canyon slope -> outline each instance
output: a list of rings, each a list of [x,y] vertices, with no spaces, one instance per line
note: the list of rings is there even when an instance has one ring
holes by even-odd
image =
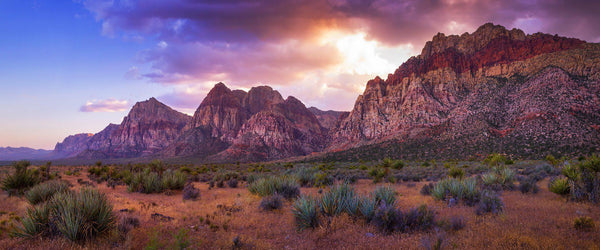
[[[353,109],[348,116],[339,121],[339,125],[332,133],[333,138],[329,150],[333,152],[350,149],[341,159],[356,157],[358,151],[412,158],[418,157],[433,158],[462,158],[494,152],[501,152],[528,157],[538,157],[550,153],[561,154],[571,152],[585,153],[600,151],[600,45],[579,40],[539,33],[528,35],[517,29],[508,30],[501,26],[489,23],[480,27],[473,33],[446,36],[440,33],[427,42],[420,55],[409,59],[385,80],[378,77],[368,82],[364,93],[357,98]]]
[[[154,98],[148,100],[136,103],[132,108],[128,114],[119,125],[113,124],[108,125],[104,130],[90,137],[83,147],[81,152],[76,155],[81,158],[96,158],[100,159],[109,158],[132,158],[152,155],[164,149],[180,136],[185,127],[190,122],[191,117],[172,109]]]
[[[323,150],[327,143],[327,130],[323,128],[315,116],[297,99],[291,96],[283,99],[280,93],[267,86],[252,87],[248,92],[240,90],[231,90],[222,83],[218,83],[208,94],[196,111],[191,121],[186,127],[186,132],[164,151],[162,155],[171,157],[184,156],[206,157],[210,160],[219,161],[258,161],[278,159],[294,156],[305,155]]]

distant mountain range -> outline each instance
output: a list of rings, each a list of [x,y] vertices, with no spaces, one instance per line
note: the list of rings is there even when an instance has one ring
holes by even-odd
[[[352,160],[384,157],[409,158],[464,158],[483,155],[493,152],[501,152],[527,157],[537,157],[549,154],[585,154],[600,151],[600,44],[540,33],[529,35],[518,29],[509,30],[489,23],[478,28],[474,33],[448,36],[439,33],[427,42],[420,55],[409,59],[385,79],[378,77],[369,81],[350,112],[322,111],[314,107],[308,108],[299,100],[291,96],[284,98],[269,86],[254,87],[248,91],[231,90],[222,83],[216,84],[203,100],[192,117],[174,110],[154,98],[136,103],[120,125],[111,124],[99,133],[73,135],[58,143],[53,151],[27,149],[0,148],[0,160],[73,158],[80,159],[152,158],[192,158],[213,162],[266,161],[297,156],[335,160]]]

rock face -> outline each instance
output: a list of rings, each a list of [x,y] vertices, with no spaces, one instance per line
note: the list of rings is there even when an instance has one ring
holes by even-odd
[[[538,33],[528,36],[518,29],[508,30],[501,26],[485,24],[472,34],[446,36],[440,33],[426,44],[421,54],[408,60],[385,80],[378,77],[368,82],[364,93],[357,98],[354,108],[347,117],[340,120],[339,125],[333,132],[333,142],[330,148],[338,150],[397,139],[399,147],[417,141],[424,146],[416,154],[436,156],[446,154],[455,157],[464,157],[479,153],[504,152],[525,155],[547,154],[549,152],[532,152],[538,150],[565,152],[576,148],[586,151],[598,151],[600,118],[600,45],[587,43],[579,40]]]
[[[331,110],[323,111],[315,107],[311,107],[310,106],[309,111],[314,114],[321,125],[325,128],[329,130],[330,130],[336,127],[336,124],[342,115],[348,115],[349,113],[350,112],[335,111]]]
[[[88,133],[83,133],[79,134],[71,135],[67,137],[61,142],[56,144],[54,150],[54,154],[59,157],[64,158],[68,158],[73,157],[77,155],[86,149],[87,144],[94,134]]]
[[[289,97],[284,100],[280,93],[267,86],[254,87],[248,92],[237,90],[232,91],[222,83],[217,83],[200,105],[190,123],[186,126],[187,131],[162,153],[168,156],[195,156],[208,157],[214,160],[223,160],[258,161],[283,158],[293,156],[304,155],[322,150],[327,142],[326,130],[322,127],[317,119],[300,101],[293,97]]]
[[[127,158],[151,155],[165,148],[181,135],[185,127],[191,120],[189,116],[174,110],[152,98],[146,101],[136,103],[120,125],[111,124],[102,131],[92,136],[86,144],[85,149],[77,156],[91,158]]]

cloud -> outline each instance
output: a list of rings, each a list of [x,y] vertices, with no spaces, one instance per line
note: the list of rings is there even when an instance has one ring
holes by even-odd
[[[165,85],[173,86],[174,91],[164,96],[173,102],[189,108],[190,104],[176,102],[176,96],[189,100],[199,98],[201,94],[181,91],[181,86],[206,91],[206,84],[221,81],[240,87],[267,84],[301,93],[312,103],[330,105],[348,109],[369,78],[379,75],[384,78],[408,58],[419,53],[424,43],[437,33],[456,34],[475,31],[477,27],[489,21],[510,28],[521,28],[528,33],[542,32],[580,38],[590,41],[600,41],[600,30],[596,27],[600,20],[598,1],[572,0],[539,1],[535,0],[439,0],[433,1],[411,0],[296,0],[292,1],[270,0],[255,1],[251,0],[152,0],[82,0],[83,4],[101,24],[103,34],[110,37],[149,39],[154,41],[152,46],[140,49],[136,58],[138,63],[148,67],[149,71],[140,72],[136,67],[125,74],[135,79],[142,78]],[[351,98],[343,105],[336,105],[332,100]],[[317,97],[310,95],[311,91],[318,93]]]
[[[131,66],[128,71],[124,74],[124,78],[130,80],[137,80],[142,79],[142,76],[140,74],[139,69],[135,66]]]
[[[129,107],[128,100],[105,99],[107,100],[95,100],[86,102],[86,104],[80,107],[80,112],[113,112],[126,111]]]

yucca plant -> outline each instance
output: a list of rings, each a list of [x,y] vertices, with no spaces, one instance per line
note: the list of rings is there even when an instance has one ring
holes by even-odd
[[[300,230],[308,228],[315,228],[319,225],[318,214],[318,208],[317,201],[313,197],[307,196],[302,196],[295,201],[292,207],[292,212],[294,216],[295,220],[297,226]]]
[[[11,175],[6,176],[2,181],[1,189],[9,192],[9,195],[23,195],[25,191],[39,183],[39,172],[35,170],[27,169],[31,165],[29,161],[19,161],[13,163],[13,167],[16,171]]]
[[[55,193],[64,192],[69,191],[69,186],[67,182],[61,181],[48,181],[35,186],[25,193],[25,197],[29,202],[30,204],[35,205],[50,200]]]
[[[378,204],[380,204],[383,202],[389,206],[395,206],[396,198],[396,192],[391,186],[387,185],[382,185],[377,187],[376,188],[376,189],[372,191],[372,195],[375,199]]]
[[[360,214],[367,222],[371,221],[374,215],[377,208],[377,201],[374,197],[370,196],[361,197],[359,200],[359,208]]]
[[[570,186],[568,182],[567,178],[557,178],[555,179],[550,181],[549,185],[548,187],[550,191],[559,195],[564,196],[568,195],[570,192]]]
[[[488,173],[486,173],[481,176],[483,184],[487,186],[490,186],[495,184],[498,183],[498,176],[496,173],[490,172]]]
[[[170,170],[168,170],[164,172],[161,180],[163,189],[178,190],[183,189],[187,181],[187,176],[185,173],[178,170],[174,171]]]
[[[513,181],[514,183],[514,178],[516,174],[515,171],[507,167],[505,167],[499,170],[499,183],[503,185],[503,186],[507,186],[512,185]]]
[[[105,195],[94,189],[83,188],[79,192],[71,193],[58,193],[54,195],[49,204],[52,220],[60,233],[67,238],[73,241],[78,241],[88,239],[105,233],[114,227],[115,221],[115,217],[112,211],[112,207]]]
[[[327,191],[321,198],[319,202],[320,209],[325,215],[329,216],[333,216],[338,215],[346,211],[349,203],[351,203],[355,195],[355,191],[353,187],[346,183],[342,183],[334,186]]]
[[[13,236],[20,237],[33,237],[51,234],[51,228],[49,224],[50,220],[50,210],[46,203],[41,205],[29,207],[26,214],[21,221],[21,225],[17,227],[16,231],[13,232]]]
[[[298,185],[295,179],[286,176],[280,177],[269,176],[257,180],[248,186],[249,191],[254,194],[258,195],[262,197],[269,196],[277,193],[288,199],[295,198],[300,194],[300,190]]]

